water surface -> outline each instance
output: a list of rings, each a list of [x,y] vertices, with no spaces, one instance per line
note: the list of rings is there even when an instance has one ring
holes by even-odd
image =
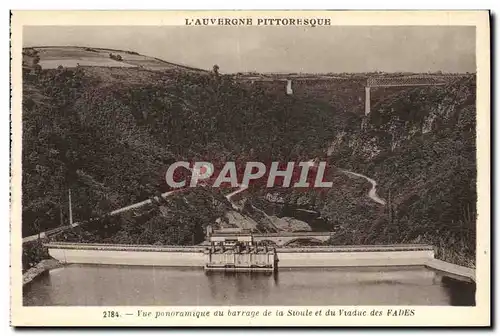
[[[241,273],[231,274],[217,273],[205,274],[203,270],[198,268],[182,268],[119,266],[71,265],[52,270],[38,278],[24,289],[24,305],[35,306],[56,305],[60,306],[141,305],[277,305],[474,305],[474,285],[461,283],[442,277],[431,270],[423,267],[361,268],[297,269],[281,270],[275,275]]]

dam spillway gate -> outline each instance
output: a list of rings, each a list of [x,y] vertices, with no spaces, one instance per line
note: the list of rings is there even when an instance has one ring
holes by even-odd
[[[206,272],[216,271],[233,272],[267,272],[271,273],[277,270],[278,260],[277,254],[275,248],[260,244],[255,241],[252,233],[241,233],[229,235],[209,235],[210,247],[205,252],[207,260],[204,268]]]

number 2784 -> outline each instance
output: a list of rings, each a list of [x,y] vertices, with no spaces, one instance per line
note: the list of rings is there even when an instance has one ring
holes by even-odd
[[[120,314],[116,311],[103,311],[103,318],[119,318],[120,316]]]

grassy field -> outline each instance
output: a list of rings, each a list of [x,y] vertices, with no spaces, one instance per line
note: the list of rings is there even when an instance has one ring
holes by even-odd
[[[128,51],[109,49],[81,47],[41,47],[25,48],[25,51],[31,51],[36,50],[40,58],[40,64],[43,69],[54,69],[61,65],[67,68],[75,68],[77,65],[91,67],[137,67],[154,71],[159,71],[188,69],[192,71],[205,72],[204,70],[184,66],[168,62],[152,57],[142,55]],[[32,57],[28,55],[24,55],[24,60],[28,63],[32,62]],[[121,56],[121,62],[111,58],[110,54]]]
[[[108,58],[90,57],[92,58],[80,57],[75,59],[65,58],[56,58],[44,60],[40,60],[40,65],[45,69],[55,69],[61,66],[68,68],[73,68],[78,66],[97,67],[135,67],[135,65],[127,64],[129,63],[119,62]]]

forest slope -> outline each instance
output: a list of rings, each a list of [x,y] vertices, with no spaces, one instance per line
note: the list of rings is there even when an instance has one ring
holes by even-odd
[[[23,77],[23,236],[67,223],[68,188],[72,190],[75,220],[84,220],[101,216],[116,208],[146,199],[168,190],[163,178],[168,165],[178,160],[234,161],[273,161],[306,160],[318,157],[328,160],[331,166],[363,174],[377,181],[379,195],[387,201],[385,207],[366,196],[372,185],[362,178],[346,175],[334,169],[328,177],[335,186],[326,192],[278,190],[289,205],[315,210],[327,223],[327,227],[340,228],[333,244],[359,244],[423,242],[436,244],[445,259],[467,265],[474,265],[476,200],[475,185],[475,80],[473,76],[458,79],[446,86],[410,88],[399,91],[372,107],[372,112],[367,118],[351,111],[359,111],[358,98],[334,104],[301,96],[275,94],[258,86],[241,85],[228,76],[176,68],[165,71],[155,71],[139,67],[79,67],[73,68],[42,69],[25,67]],[[192,190],[194,191],[142,211],[96,221],[87,228],[74,230],[78,237],[95,232],[100,234],[85,240],[105,239],[133,243],[190,244],[202,241],[204,227],[229,209],[221,190]],[[268,192],[255,192],[248,200],[263,207]],[[102,238],[102,234],[111,226],[115,236]],[[175,235],[164,235],[169,230],[175,230]]]

